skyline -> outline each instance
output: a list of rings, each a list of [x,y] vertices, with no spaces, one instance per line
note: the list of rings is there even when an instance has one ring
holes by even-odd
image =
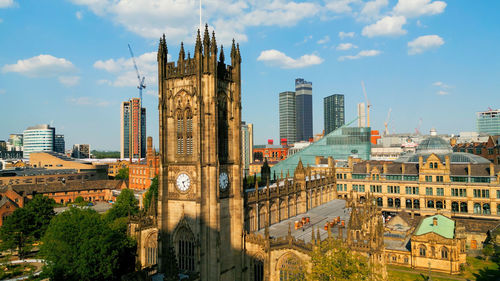
[[[433,127],[440,133],[458,133],[462,131],[475,131],[476,111],[500,108],[498,97],[500,58],[494,47],[500,42],[493,6],[500,7],[498,3],[477,3],[473,6],[463,1],[434,1],[420,0],[409,6],[407,1],[370,1],[342,0],[304,2],[282,1],[253,1],[249,3],[226,1],[203,1],[203,22],[208,22],[211,32],[214,28],[217,41],[228,55],[230,38],[236,38],[242,52],[242,120],[254,124],[254,143],[259,144],[270,138],[279,140],[278,94],[293,89],[295,79],[300,77],[313,83],[313,134],[323,131],[323,98],[333,94],[345,94],[346,123],[356,118],[356,103],[365,102],[360,83],[365,81],[369,99],[373,106],[370,113],[372,128],[382,132],[387,112],[392,108],[389,132],[412,133],[422,117],[422,133]],[[150,1],[136,1],[124,2],[75,0],[49,2],[0,0],[0,29],[4,35],[0,40],[0,104],[7,105],[0,114],[2,121],[0,139],[6,140],[11,133],[22,133],[27,127],[52,121],[58,132],[64,135],[69,148],[74,143],[89,143],[97,149],[120,150],[120,103],[138,95],[137,81],[127,45],[131,43],[141,74],[147,77],[143,103],[147,110],[147,136],[153,136],[157,148],[158,134],[156,52],[159,36],[166,33],[170,59],[177,60],[180,41],[184,40],[186,51],[193,53],[194,33],[199,24],[198,1],[188,1],[178,6],[163,0],[154,10]]]

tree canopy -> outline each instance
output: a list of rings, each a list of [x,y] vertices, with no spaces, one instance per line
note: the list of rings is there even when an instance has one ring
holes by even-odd
[[[129,176],[129,169],[128,167],[124,167],[124,168],[119,169],[118,173],[115,178],[115,179],[120,180],[128,180]]]
[[[53,280],[120,280],[120,276],[134,270],[135,241],[127,237],[126,232],[111,226],[103,217],[93,210],[88,209],[71,208],[57,216],[52,220],[43,238],[40,248],[40,254],[47,262],[43,272],[45,276]]]
[[[153,178],[150,186],[148,190],[145,194],[144,196],[143,203],[144,210],[148,211],[150,207],[151,203],[151,201],[155,201],[158,200],[158,176],[154,177],[156,178]]]
[[[5,219],[1,228],[0,229],[0,239],[3,241],[0,248],[7,249],[18,250],[18,254],[20,258],[24,258],[31,248],[31,244],[35,241],[40,239],[44,234],[52,218],[54,217],[55,213],[53,209],[55,204],[54,200],[41,195],[36,195],[33,199],[26,204],[24,208],[18,208],[9,216]]]
[[[368,263],[368,259],[365,257],[354,253],[343,244],[339,239],[330,238],[321,242],[319,246],[314,249],[311,259],[312,267],[311,272],[308,276],[308,280],[315,281],[330,281],[367,280],[377,280],[373,273],[372,266]]]
[[[137,214],[139,210],[138,201],[135,197],[133,191],[130,189],[122,189],[120,194],[110,210],[106,214],[107,220],[112,221],[118,218],[126,217],[130,214],[131,215]]]

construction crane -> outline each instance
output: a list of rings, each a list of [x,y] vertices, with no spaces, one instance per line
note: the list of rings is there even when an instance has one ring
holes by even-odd
[[[370,127],[370,109],[372,105],[371,104],[367,97],[367,95],[365,87],[364,81],[361,81],[361,83],[363,91],[367,105],[367,127]]]
[[[389,122],[392,109],[393,108],[389,108],[389,109],[386,120],[384,124],[385,129],[384,131],[384,135],[387,135],[385,136],[389,135],[388,124]]]
[[[139,90],[139,95],[141,103],[142,105],[142,90],[146,88],[145,81],[145,77],[143,76],[141,80],[140,74],[136,63],[136,61],[133,52],[129,43],[128,46],[130,53],[131,57],[133,61],[134,66],[138,80],[139,84],[137,87]]]
[[[417,126],[415,129],[415,131],[416,135],[420,135],[421,134],[420,131],[419,131],[422,124],[422,120],[423,122],[422,118],[420,118]]]

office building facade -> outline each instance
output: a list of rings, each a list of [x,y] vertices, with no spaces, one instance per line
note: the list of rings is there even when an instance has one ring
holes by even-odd
[[[478,133],[485,133],[491,135],[500,135],[500,109],[496,109],[498,110],[490,110],[482,112],[478,112],[477,115],[477,127]]]
[[[242,142],[242,153],[243,175],[248,177],[249,173],[249,166],[253,161],[253,124],[249,123],[248,124],[243,121],[241,126]]]
[[[286,139],[288,144],[293,144],[296,140],[296,107],[295,92],[291,91],[287,91],[279,94],[279,109],[280,139]]]
[[[27,128],[23,133],[23,157],[28,159],[31,152],[50,151],[54,151],[55,145],[55,128],[51,127],[47,124],[43,124]]]
[[[345,122],[345,115],[344,98],[344,94],[335,94],[324,98],[324,125],[325,135],[342,126]]]
[[[313,130],[312,97],[312,82],[309,82],[301,78],[297,78],[295,81],[295,85],[296,115],[296,141],[307,141],[313,137]]]
[[[55,152],[64,154],[65,152],[65,142],[64,135],[58,134],[56,134],[54,140],[54,150]]]
[[[80,159],[90,158],[91,155],[90,150],[90,145],[88,144],[74,144],[73,147],[71,157],[75,158]]]
[[[146,155],[146,109],[141,107],[141,100],[138,98],[133,98],[128,101],[122,102],[121,109],[121,158],[144,158]]]
[[[10,134],[9,139],[7,143],[7,150],[10,151],[22,151],[23,149],[23,134]]]
[[[359,103],[357,104],[358,122],[358,127],[366,127],[366,114],[365,103]]]

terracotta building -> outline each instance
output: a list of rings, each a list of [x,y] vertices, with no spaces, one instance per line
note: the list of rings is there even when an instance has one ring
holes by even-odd
[[[285,145],[273,145],[272,143],[265,145],[254,145],[253,148],[253,154],[254,162],[263,162],[266,157],[269,162],[280,161],[286,159],[289,147]]]
[[[159,155],[156,155],[155,150],[154,152],[152,141],[153,143],[152,137],[147,137],[147,149],[146,158],[139,161],[139,162],[129,164],[129,188],[134,189],[144,190],[149,188],[151,184],[151,180],[158,175],[159,171]]]

